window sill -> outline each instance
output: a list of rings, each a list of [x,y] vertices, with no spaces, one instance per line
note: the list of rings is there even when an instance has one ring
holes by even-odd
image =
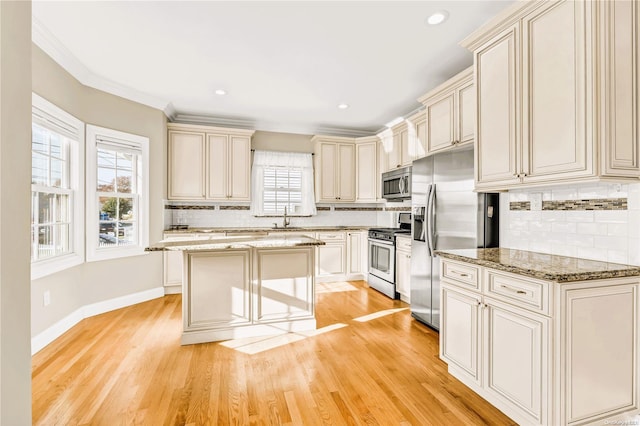
[[[75,253],[39,261],[38,261],[31,264],[31,280],[35,280],[82,264],[84,261],[83,257]]]
[[[133,247],[120,248],[104,248],[96,251],[87,255],[87,262],[93,262],[114,259],[137,256],[143,255],[147,255],[150,253],[144,251],[144,247],[138,246]]]

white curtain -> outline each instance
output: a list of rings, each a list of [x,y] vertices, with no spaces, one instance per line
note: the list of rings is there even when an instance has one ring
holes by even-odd
[[[260,216],[264,215],[264,201],[263,197],[264,193],[264,172],[265,168],[274,167],[279,167],[298,168],[302,170],[301,182],[302,198],[301,209],[295,215],[306,216],[315,215],[317,212],[315,202],[313,178],[314,180],[312,155],[309,153],[301,153],[266,151],[261,151],[255,150],[252,171],[252,184],[251,213],[256,216]]]

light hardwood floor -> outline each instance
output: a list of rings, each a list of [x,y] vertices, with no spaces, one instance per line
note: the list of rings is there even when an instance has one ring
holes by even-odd
[[[516,424],[448,374],[444,363],[438,359],[438,334],[411,319],[407,303],[391,300],[368,288],[365,282],[318,284],[317,310],[318,330],[312,333],[184,346],[180,346],[181,322],[181,300],[179,295],[173,295],[86,319],[33,357],[33,422],[37,425],[311,425],[473,425],[477,424],[510,425]]]

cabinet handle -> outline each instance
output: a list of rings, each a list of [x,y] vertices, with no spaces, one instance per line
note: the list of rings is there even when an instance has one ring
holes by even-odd
[[[505,288],[504,289],[517,294],[527,294],[527,292],[523,290],[518,290],[505,285],[501,285],[501,288]]]
[[[458,275],[458,276],[466,278],[469,277],[469,274],[456,271],[457,270],[451,270],[450,272],[453,274]]]

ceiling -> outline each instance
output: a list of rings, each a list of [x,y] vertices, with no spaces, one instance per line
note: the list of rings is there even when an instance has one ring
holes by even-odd
[[[84,84],[164,110],[171,119],[293,133],[363,135],[376,133],[394,118],[406,115],[420,107],[417,98],[473,63],[472,55],[457,43],[512,2],[499,0],[473,0],[469,1],[235,1],[231,2],[217,1],[33,1],[33,41]],[[438,26],[426,26],[424,20],[439,9],[448,11],[449,19]],[[349,109],[337,109],[339,103],[348,103]],[[223,96],[214,94],[218,88],[228,92]]]

